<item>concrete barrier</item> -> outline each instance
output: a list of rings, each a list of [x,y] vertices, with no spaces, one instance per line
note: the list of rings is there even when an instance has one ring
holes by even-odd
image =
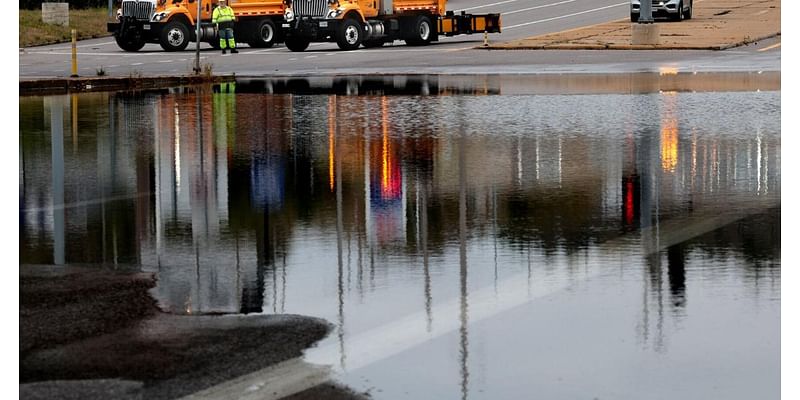
[[[69,3],[52,3],[44,2],[42,5],[42,21],[47,24],[51,24],[65,26],[69,26]]]

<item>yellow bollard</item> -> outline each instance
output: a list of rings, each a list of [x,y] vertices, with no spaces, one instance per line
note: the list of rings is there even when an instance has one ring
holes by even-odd
[[[489,46],[488,37],[488,33],[486,30],[484,33],[484,47],[488,47]]]
[[[71,29],[72,43],[72,72],[71,77],[78,77],[77,60],[77,47],[76,43],[77,39],[77,34],[76,29]]]

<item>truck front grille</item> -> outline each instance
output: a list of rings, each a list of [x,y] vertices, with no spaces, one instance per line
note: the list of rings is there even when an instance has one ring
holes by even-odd
[[[322,17],[326,16],[329,9],[329,7],[326,0],[295,0],[293,3],[293,10],[295,14],[300,17],[310,16],[311,17]]]
[[[141,1],[143,2],[135,1],[124,1],[122,5],[122,17],[133,17],[138,20],[150,20],[152,16],[154,9],[153,3],[149,2]]]

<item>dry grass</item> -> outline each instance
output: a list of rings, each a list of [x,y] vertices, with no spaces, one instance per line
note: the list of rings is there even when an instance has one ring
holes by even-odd
[[[41,10],[19,10],[19,47],[26,47],[71,41],[71,29],[77,29],[78,40],[98,37],[109,36],[106,24],[109,20],[107,8],[96,8],[98,9],[70,10],[69,15],[70,27],[55,25],[43,24],[41,17]]]

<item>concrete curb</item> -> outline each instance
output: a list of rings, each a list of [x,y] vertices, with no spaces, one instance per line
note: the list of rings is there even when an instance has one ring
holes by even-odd
[[[718,51],[738,47],[781,36],[781,32],[767,35],[749,40],[732,43],[719,46],[696,46],[688,45],[674,46],[652,45],[615,45],[617,44],[595,45],[566,43],[558,44],[551,44],[536,46],[504,46],[500,45],[480,46],[474,47],[474,49],[493,50],[711,50]]]
[[[86,92],[101,91],[149,89],[198,84],[208,84],[235,81],[235,75],[228,75],[216,76],[168,76],[146,77],[104,77],[82,78],[56,78],[21,80],[19,84],[19,96],[65,94],[76,92]]]

